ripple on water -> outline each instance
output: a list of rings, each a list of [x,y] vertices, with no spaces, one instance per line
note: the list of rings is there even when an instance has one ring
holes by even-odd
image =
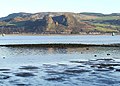
[[[13,72],[12,75],[2,74],[0,76],[0,80],[3,81],[3,84],[7,82],[9,79],[9,82],[7,83],[13,84],[16,86],[31,86],[33,85],[38,86],[40,85],[37,85],[42,83],[42,86],[45,86],[47,82],[50,86],[55,83],[55,84],[60,83],[61,83],[62,86],[69,86],[73,85],[78,86],[83,85],[81,86],[86,86],[89,84],[92,86],[105,86],[110,85],[115,86],[119,86],[120,82],[120,78],[119,80],[120,74],[120,69],[117,67],[120,67],[120,62],[113,59],[107,58],[109,59],[99,59],[84,61],[79,60],[75,61],[74,60],[67,64],[68,63],[65,63],[45,64],[38,66],[31,65],[25,66],[21,66],[16,69],[0,69],[0,71],[5,72]],[[32,70],[37,70],[37,72],[31,71]],[[16,82],[15,79],[18,79]],[[39,70],[40,69],[42,70]]]
[[[10,71],[10,69],[0,69],[0,71]]]
[[[0,80],[4,80],[10,78],[12,76],[0,74]]]
[[[39,69],[39,67],[33,66],[22,66],[18,69],[27,70],[34,70]]]
[[[18,72],[20,73],[15,73],[15,76],[24,77],[28,77],[35,76],[35,74],[28,72]]]
[[[59,82],[64,81],[65,78],[61,76],[55,75],[53,76],[48,76],[44,78],[45,80],[50,81],[58,81]]]

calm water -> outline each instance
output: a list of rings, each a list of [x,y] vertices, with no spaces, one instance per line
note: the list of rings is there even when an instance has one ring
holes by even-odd
[[[114,36],[67,36],[69,35],[65,36],[59,36],[55,35],[57,36],[8,36],[2,37],[1,35],[0,40],[0,44],[37,44],[52,43],[83,43],[87,44],[85,43],[90,44],[105,44],[116,43],[120,43],[120,35]]]
[[[69,48],[51,48],[31,47],[0,47],[0,85],[3,86],[88,86],[88,84],[91,86],[120,86],[120,74],[119,70],[116,69],[120,69],[120,47],[89,47]],[[47,43],[60,43],[58,42],[65,43],[74,43],[72,42],[79,43],[120,43],[120,36],[6,36],[4,37],[0,37],[0,44],[17,43]],[[111,60],[103,60],[105,59],[113,59]],[[107,65],[108,66],[103,66],[103,65]],[[101,64],[102,66],[99,65]]]

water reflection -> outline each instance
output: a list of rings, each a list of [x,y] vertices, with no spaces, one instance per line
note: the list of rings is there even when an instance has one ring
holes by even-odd
[[[101,56],[103,55],[104,56],[109,55],[107,54],[114,56],[119,56],[120,48],[120,47],[87,47],[71,48],[49,48],[45,47],[47,48],[35,47],[0,47],[0,56],[2,57],[6,56],[10,57],[14,57],[19,56],[17,57],[22,56],[32,56],[47,55],[52,54],[50,55],[61,54],[70,54],[72,55],[77,54],[81,54],[85,55],[83,54],[88,54],[92,55],[93,54],[97,54]]]
[[[120,74],[120,47],[89,47],[69,48],[55,48],[27,47],[0,47],[0,84],[3,86],[21,86],[19,85],[24,86],[22,85],[29,86],[78,86],[88,86],[88,84],[91,86],[106,86],[110,85],[115,86],[119,86],[120,84],[120,78],[119,80]],[[4,59],[2,58],[5,57]]]

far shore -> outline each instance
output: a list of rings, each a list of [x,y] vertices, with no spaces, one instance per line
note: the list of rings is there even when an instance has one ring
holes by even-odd
[[[70,36],[74,36],[75,35],[75,36],[79,35],[77,36],[84,35],[92,35],[96,36],[101,35],[111,35],[109,36],[113,35],[110,33],[100,34],[40,34],[28,33],[22,33],[20,34],[6,34],[4,35],[11,36],[55,36],[53,35],[58,36],[56,35],[60,36],[58,35],[63,36],[65,35]],[[115,34],[118,35],[120,35],[120,33]],[[3,35],[1,34],[0,34],[1,36]]]

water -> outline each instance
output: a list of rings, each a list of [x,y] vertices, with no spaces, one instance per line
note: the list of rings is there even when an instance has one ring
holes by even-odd
[[[91,86],[120,86],[120,78],[119,80],[120,74],[120,70],[119,72],[120,66],[120,47],[88,47],[68,48],[51,48],[31,47],[2,47],[1,45],[0,50],[0,85],[3,86],[88,86],[88,84]],[[19,44],[26,43],[38,43],[36,44],[43,43],[50,43],[48,42],[55,43],[60,43],[58,42],[65,43],[74,43],[72,42],[79,43],[96,43],[94,44],[101,43],[120,43],[120,36],[7,36],[3,37],[0,37],[0,44],[9,44],[14,43],[12,44],[21,43]]]
[[[99,36],[93,36],[91,35],[89,36],[90,35],[86,36],[87,35],[81,36],[77,36],[79,35],[73,36],[66,35],[62,36],[57,35],[53,36],[6,36],[2,37],[1,35],[0,40],[0,44],[38,44],[53,43],[77,43],[92,44],[109,44],[116,43],[120,43],[120,35],[114,36],[101,36],[103,35]]]

